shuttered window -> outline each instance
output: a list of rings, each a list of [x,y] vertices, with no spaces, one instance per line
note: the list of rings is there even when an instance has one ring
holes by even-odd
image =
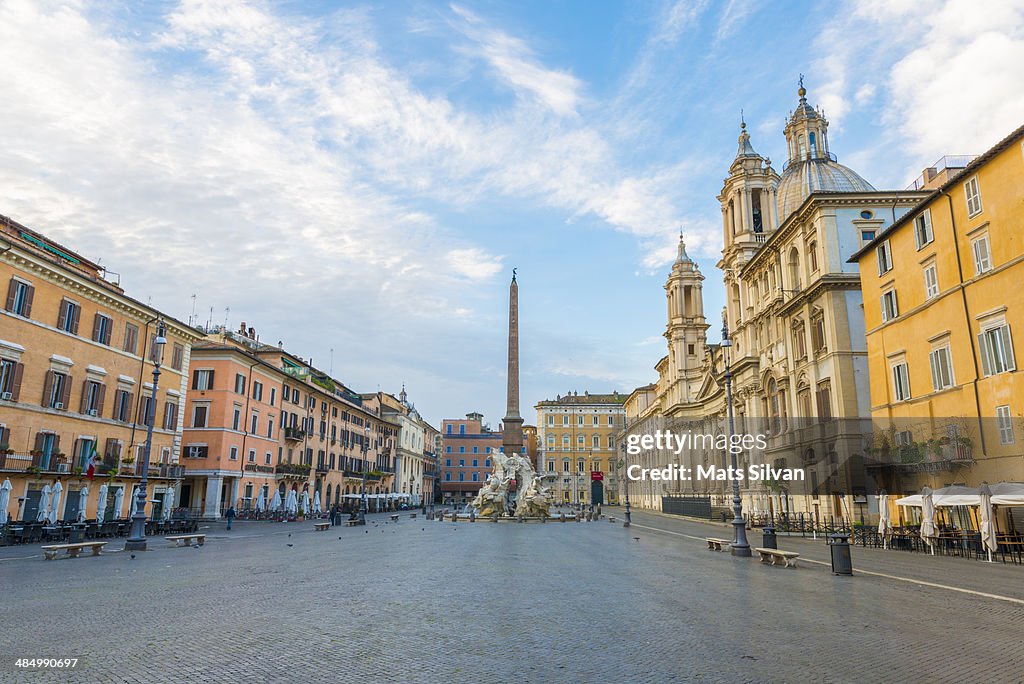
[[[8,293],[6,301],[5,309],[10,312],[27,318],[31,317],[32,304],[34,297],[34,287],[30,284],[24,281],[14,278],[13,277],[9,283]]]

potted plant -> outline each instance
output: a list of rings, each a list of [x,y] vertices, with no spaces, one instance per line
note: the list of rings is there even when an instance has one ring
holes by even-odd
[[[41,468],[34,466],[28,466],[25,470],[26,473],[32,475],[37,475],[41,472]]]
[[[72,474],[76,476],[80,476],[81,475],[83,471],[81,467],[79,466],[74,466],[72,469]]]

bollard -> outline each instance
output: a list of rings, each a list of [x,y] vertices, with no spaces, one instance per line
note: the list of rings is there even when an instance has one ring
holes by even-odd
[[[778,549],[776,533],[775,529],[770,525],[763,528],[763,548]]]
[[[849,535],[837,533],[830,535],[831,566],[833,574],[840,575],[853,575],[852,561],[850,547],[848,540]]]

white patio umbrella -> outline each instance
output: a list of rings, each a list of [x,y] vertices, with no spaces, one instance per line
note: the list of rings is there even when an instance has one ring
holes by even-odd
[[[265,490],[261,489],[254,506],[257,513],[263,512],[266,507]]]
[[[318,514],[322,513],[321,492],[317,491],[313,499],[313,513]]]
[[[887,548],[887,542],[889,537],[892,533],[892,529],[891,520],[888,503],[889,499],[889,495],[883,491],[879,496],[878,504],[880,517],[878,531],[883,540],[883,549]]]
[[[294,514],[297,513],[297,500],[295,490],[290,490],[286,498],[285,505],[285,511],[290,514]]]
[[[270,510],[275,511],[279,511],[282,507],[282,501],[279,490],[275,490],[275,492],[270,504]]]
[[[47,520],[52,524],[56,524],[60,515],[61,496],[63,491],[63,487],[60,481],[58,480],[53,487],[51,491],[52,500]]]
[[[920,536],[931,549],[932,555],[934,555],[934,551],[933,540],[937,532],[934,521],[935,515],[935,507],[933,501],[933,492],[929,487],[925,486],[921,490],[922,506],[922,520],[920,528]]]
[[[116,489],[114,500],[114,509],[113,514],[115,520],[120,518],[121,514],[124,496],[124,487],[120,487]]]
[[[8,520],[8,513],[7,509],[10,501],[10,493],[12,489],[12,485],[9,479],[5,479],[1,485],[0,483],[0,524],[5,524]]]
[[[992,504],[996,505],[1017,506],[1024,506],[1024,483],[1016,482],[1001,482],[990,486],[992,497]]]
[[[991,490],[988,484],[983,482],[979,490],[981,501],[979,509],[980,517],[980,528],[982,544],[986,549],[988,553],[988,561],[992,562],[992,552],[998,549],[994,519],[991,502],[992,498]]]
[[[85,484],[79,492],[79,500],[77,522],[84,523],[86,518],[86,509],[89,491],[88,486]]]
[[[40,522],[46,521],[48,517],[51,501],[51,487],[48,485],[44,485],[43,489],[41,490],[39,502],[38,512],[36,520]]]
[[[98,523],[103,523],[105,518],[107,504],[108,488],[108,484],[104,484],[100,487],[98,495],[97,512],[96,518]]]
[[[173,506],[176,495],[175,489],[172,487],[166,490],[163,502],[163,518],[165,521],[171,519]]]
[[[310,499],[308,491],[303,491],[301,497],[301,505],[300,507],[304,514],[306,515],[310,514]]]

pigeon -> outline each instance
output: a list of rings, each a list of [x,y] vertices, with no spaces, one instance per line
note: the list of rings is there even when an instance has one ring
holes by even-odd
[[[135,559],[136,557],[137,556],[133,553],[129,555],[131,559]]]
[[[287,543],[288,548],[289,547],[293,547],[293,543]]]
[[[291,533],[288,533],[288,537],[291,537],[292,536]]]
[[[339,536],[338,539],[339,540],[340,540],[343,538]]]
[[[634,542],[635,541],[639,541],[641,539],[638,537],[633,537]]]

